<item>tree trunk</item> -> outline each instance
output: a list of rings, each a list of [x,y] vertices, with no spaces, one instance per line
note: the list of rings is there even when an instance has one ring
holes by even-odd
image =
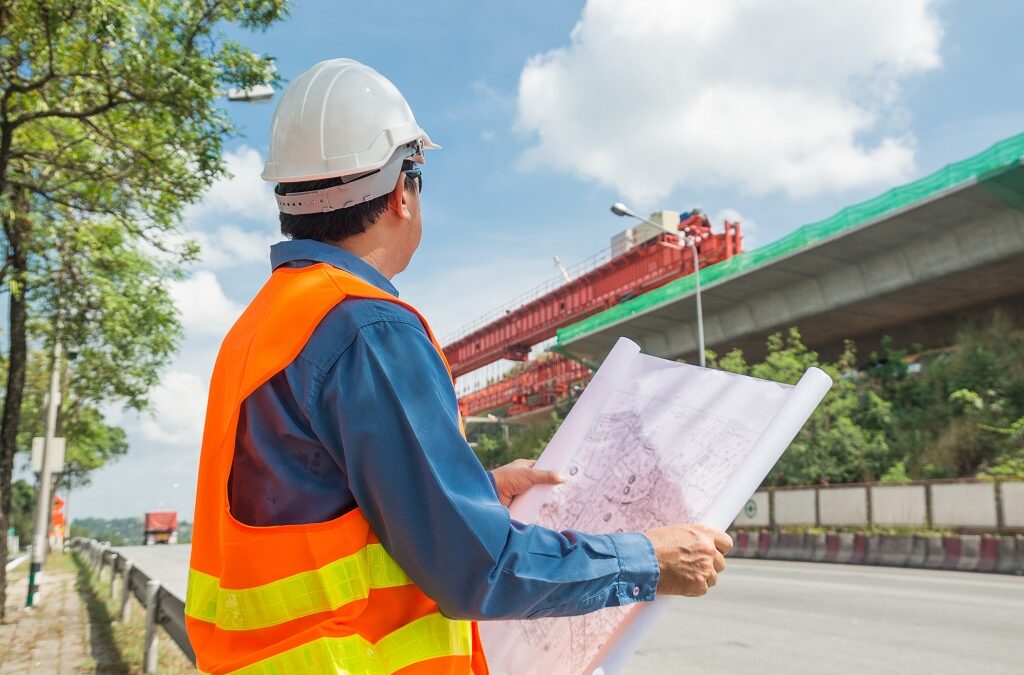
[[[11,482],[26,374],[27,344],[27,308],[26,297],[27,261],[28,257],[26,237],[28,224],[21,215],[14,215],[7,224],[7,235],[10,254],[10,278],[20,283],[9,292],[9,361],[2,420],[0,424],[0,562],[5,563],[7,558],[7,531],[10,522],[11,508]],[[6,603],[6,564],[0,566],[0,621],[4,618]]]

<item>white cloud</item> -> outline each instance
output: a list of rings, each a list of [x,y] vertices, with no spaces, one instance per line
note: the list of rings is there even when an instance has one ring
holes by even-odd
[[[220,337],[224,335],[241,312],[241,307],[226,296],[215,274],[207,270],[201,270],[185,280],[172,282],[169,289],[172,298],[181,315],[182,324],[190,337],[201,335]]]
[[[222,225],[212,232],[193,232],[188,235],[197,240],[200,246],[201,254],[200,266],[209,269],[223,269],[243,264],[264,263],[269,270],[269,248],[274,243],[283,239],[278,231],[265,229],[246,229],[234,224]]]
[[[214,183],[203,195],[200,201],[186,210],[186,221],[204,220],[214,217],[227,215],[265,220],[270,219],[276,221],[277,207],[273,194],[272,184],[264,181],[259,177],[264,165],[264,159],[260,152],[253,148],[243,145],[233,151],[225,153],[224,158],[227,175]]]
[[[571,45],[532,57],[522,71],[519,86],[519,127],[536,135],[536,142],[521,158],[525,167],[556,167],[611,187],[640,205],[650,205],[680,185],[695,187],[736,187],[755,194],[780,191],[796,198],[830,190],[897,181],[913,170],[915,141],[901,124],[900,86],[908,76],[939,67],[941,31],[932,0],[861,0],[766,2],[751,0],[651,0],[645,3],[589,0],[571,35]]]
[[[139,431],[144,439],[155,442],[187,446],[197,453],[201,442],[203,424],[207,399],[207,390],[203,380],[194,374],[180,371],[170,371],[164,375],[160,384],[150,392],[151,410],[140,417],[139,424]]]

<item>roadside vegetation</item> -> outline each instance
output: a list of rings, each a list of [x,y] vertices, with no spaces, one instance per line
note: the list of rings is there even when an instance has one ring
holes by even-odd
[[[1024,477],[1024,327],[1004,314],[997,313],[985,320],[962,325],[951,348],[926,353],[916,346],[898,346],[886,339],[881,352],[860,356],[851,341],[836,361],[826,361],[804,344],[797,328],[768,337],[766,358],[757,363],[748,363],[738,349],[723,355],[708,352],[709,367],[794,384],[808,367],[819,366],[832,377],[836,384],[764,482],[768,486],[845,483],[868,481],[899,482],[918,479],[970,477]],[[511,427],[508,443],[492,425],[470,427],[470,439],[483,463],[490,468],[520,457],[537,458],[572,405],[569,401],[552,412],[549,423],[531,427]]]
[[[143,672],[142,667],[144,655],[145,608],[133,598],[128,601],[134,603],[130,619],[126,622],[120,621],[120,602],[121,584],[117,584],[114,598],[109,595],[110,585],[107,577],[103,582],[98,581],[85,562],[77,555],[54,554],[51,558],[59,557],[68,559],[67,565],[73,564],[77,574],[76,589],[81,597],[87,613],[91,636],[94,672],[135,674]],[[192,674],[198,672],[191,662],[160,627],[159,632],[158,672],[164,675]]]
[[[159,4],[137,0],[13,0],[0,3],[0,247],[0,300],[5,308],[0,368],[3,378],[0,424],[0,533],[6,533],[12,516],[12,478],[16,457],[27,453],[32,436],[41,434],[49,373],[56,367],[63,377],[58,434],[68,439],[64,490],[87,483],[89,472],[128,451],[123,431],[105,420],[102,411],[112,405],[141,411],[148,406],[148,394],[181,339],[182,329],[168,286],[198,254],[198,247],[179,227],[184,209],[225,173],[221,143],[236,130],[219,104],[226,90],[276,82],[271,58],[254,53],[227,33],[266,29],[287,14],[287,0],[178,0]],[[5,571],[0,567],[0,620],[5,608]],[[0,560],[5,559],[7,539],[0,535]]]

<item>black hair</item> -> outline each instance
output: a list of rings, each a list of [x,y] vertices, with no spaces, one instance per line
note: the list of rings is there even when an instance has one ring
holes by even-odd
[[[365,202],[359,203],[349,207],[327,212],[299,215],[279,213],[281,234],[293,240],[308,239],[320,241],[340,241],[352,236],[366,231],[387,209],[389,194],[385,194]],[[343,183],[338,177],[311,181],[283,183],[279,183],[275,190],[280,195],[324,189]],[[405,176],[405,189],[412,189],[416,179]]]

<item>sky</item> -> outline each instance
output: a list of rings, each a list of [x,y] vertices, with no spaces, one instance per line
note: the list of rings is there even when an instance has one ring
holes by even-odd
[[[700,206],[719,224],[724,217],[742,220],[747,249],[767,244],[798,227],[965,157],[1024,129],[1024,62],[1015,52],[1024,6],[1012,1],[846,0],[818,1],[576,0],[483,3],[466,0],[372,3],[343,0],[298,0],[289,18],[262,34],[227,29],[226,35],[274,58],[286,82],[324,58],[349,57],[364,62],[390,78],[406,96],[420,125],[444,148],[429,153],[424,168],[424,239],[410,267],[394,280],[403,298],[417,306],[441,336],[557,275],[553,255],[570,265],[596,253],[631,223],[608,212],[611,203],[622,200],[640,214]],[[109,406],[107,419],[126,428],[131,447],[127,456],[95,473],[91,485],[70,495],[70,517],[137,517],[147,510],[174,510],[191,520],[208,379],[221,338],[269,274],[268,247],[280,238],[271,186],[260,180],[276,98],[271,104],[223,103],[240,132],[225,143],[226,177],[186,210],[182,228],[203,245],[203,257],[172,290],[187,336],[151,396],[152,409],[140,415]]]

